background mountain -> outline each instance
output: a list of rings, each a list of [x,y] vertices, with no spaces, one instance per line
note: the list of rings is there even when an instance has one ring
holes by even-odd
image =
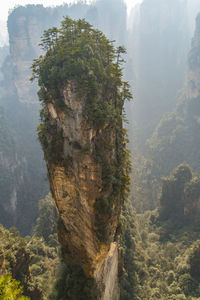
[[[37,86],[29,82],[31,75],[30,67],[33,61],[41,52],[41,47],[39,46],[40,38],[44,30],[59,24],[65,14],[73,18],[86,18],[95,20],[96,26],[105,30],[108,35],[119,40],[124,40],[124,29],[126,32],[126,9],[125,5],[122,1],[112,2],[108,5],[103,1],[99,1],[95,6],[91,6],[81,3],[71,6],[65,5],[54,8],[45,8],[41,5],[28,5],[25,7],[19,7],[12,11],[8,19],[9,45],[10,43],[9,53],[3,61],[3,56],[7,49],[1,48],[2,66],[1,95],[0,101],[12,132],[12,137],[15,144],[15,150],[12,146],[13,156],[13,160],[7,157],[9,161],[8,171],[13,174],[11,179],[13,183],[11,186],[9,181],[3,185],[3,190],[2,197],[0,201],[2,206],[2,215],[9,213],[9,218],[2,218],[1,221],[6,226],[16,225],[23,234],[27,234],[31,229],[37,216],[37,206],[38,200],[47,194],[49,188],[46,179],[46,169],[43,162],[43,157],[37,137],[36,129],[39,122],[39,114],[40,106],[37,95]],[[110,17],[114,7],[121,20],[116,26],[114,25],[115,19]],[[7,208],[14,202],[15,204],[12,209],[12,214]],[[18,167],[14,174],[11,170],[15,169],[16,163]]]
[[[7,47],[1,48],[0,57],[2,63],[1,86],[1,97],[0,102],[12,133],[12,137],[16,146],[15,155],[18,161],[18,176],[12,181],[17,183],[13,185],[12,195],[16,195],[16,207],[8,224],[16,225],[23,233],[28,233],[37,216],[37,203],[48,191],[48,185],[45,179],[46,172],[43,161],[43,157],[37,139],[36,128],[39,122],[39,111],[40,107],[37,96],[37,86],[29,82],[31,74],[30,67],[34,58],[41,54],[41,49],[38,45],[43,31],[50,27],[58,25],[64,15],[68,15],[73,18],[85,18],[96,27],[101,30],[111,39],[115,39],[117,44],[126,45],[128,52],[125,76],[131,83],[134,96],[134,104],[128,104],[126,108],[129,125],[130,146],[135,158],[138,154],[138,149],[144,153],[146,151],[145,140],[149,138],[164,114],[173,110],[177,102],[177,94],[183,85],[187,59],[193,26],[193,20],[199,4],[194,0],[188,5],[187,1],[168,1],[144,0],[142,4],[133,8],[128,22],[125,3],[121,0],[108,2],[100,0],[90,5],[79,3],[71,6],[65,5],[54,8],[45,8],[41,5],[30,5],[14,9],[9,16],[8,22],[9,42],[9,56]],[[11,192],[5,194],[2,203],[11,203]],[[30,212],[29,206],[33,207]]]
[[[39,284],[39,293],[47,296],[51,289],[48,285],[47,272],[50,276],[52,285],[58,263],[57,252],[57,243],[55,239],[55,214],[47,196],[40,204],[38,218],[38,200],[45,197],[49,192],[42,152],[38,140],[36,129],[40,121],[39,111],[41,107],[37,94],[38,87],[29,81],[31,74],[30,67],[34,59],[43,53],[39,45],[42,32],[50,27],[59,25],[63,17],[67,15],[74,19],[84,18],[101,30],[112,40],[116,40],[116,45],[124,45],[127,49],[125,77],[131,84],[134,101],[126,105],[126,109],[128,121],[129,147],[132,153],[132,167],[131,201],[138,214],[134,214],[129,204],[123,210],[118,230],[124,229],[121,241],[125,270],[121,275],[121,299],[132,299],[130,295],[134,295],[140,299],[161,299],[183,300],[198,299],[199,295],[199,215],[193,213],[199,211],[199,181],[200,159],[199,151],[200,145],[199,131],[200,121],[200,15],[195,19],[200,8],[199,0],[144,0],[141,4],[134,7],[128,18],[125,4],[120,0],[99,0],[92,4],[78,3],[74,5],[64,5],[53,8],[45,8],[41,5],[30,5],[13,9],[8,19],[9,45],[0,48],[0,179],[0,222],[8,228],[15,225],[23,236],[33,233],[33,237],[27,237],[23,242],[24,248],[27,243],[36,258],[30,265],[32,275]],[[10,243],[19,243],[19,253],[21,240],[18,233],[1,228],[3,240],[7,241],[2,247],[13,249]],[[56,276],[57,280],[52,295],[56,293],[58,285],[63,289],[66,284],[65,279],[69,271],[61,264]],[[9,252],[3,261],[15,268],[13,261],[18,262]],[[184,169],[189,176],[184,182],[184,173]],[[23,279],[25,290],[27,281]],[[68,276],[70,286],[74,287]],[[49,214],[53,221],[49,222]],[[47,227],[52,230],[46,232]],[[3,263],[0,269],[5,268]],[[26,260],[24,264],[28,269]]]
[[[176,107],[171,113],[165,115],[157,127],[152,137],[149,141],[150,151],[154,161],[158,167],[160,175],[165,175],[170,173],[174,167],[186,160],[194,170],[196,172],[200,172],[200,160],[199,151],[200,141],[199,137],[200,121],[200,90],[199,86],[200,80],[200,66],[199,62],[200,40],[200,15],[198,15],[196,21],[196,27],[194,36],[192,42],[191,49],[189,53],[187,66],[185,74],[185,82]]]

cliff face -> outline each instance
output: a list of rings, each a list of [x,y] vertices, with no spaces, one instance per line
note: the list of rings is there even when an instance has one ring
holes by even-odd
[[[10,54],[12,58],[12,62],[14,70],[13,75],[13,79],[17,94],[20,102],[29,104],[33,104],[38,102],[36,92],[36,86],[31,85],[29,79],[31,75],[30,68],[31,63],[34,57],[38,56],[40,51],[38,46],[40,37],[42,32],[37,19],[33,17],[26,17],[22,15],[17,18],[15,26],[15,34],[10,30],[9,40],[10,46]]]
[[[126,148],[125,132],[122,126],[122,112],[124,101],[132,97],[129,91],[129,85],[122,81],[122,71],[119,63],[121,56],[124,51],[123,46],[115,49],[109,40],[100,31],[93,29],[91,25],[84,20],[75,21],[66,17],[61,24],[61,29],[54,28],[45,33],[42,46],[48,50],[33,65],[33,78],[37,78],[40,86],[39,96],[43,106],[41,113],[41,123],[38,129],[39,138],[42,145],[47,166],[51,191],[57,207],[59,216],[58,229],[58,237],[62,247],[62,257],[73,278],[73,286],[77,279],[74,269],[80,268],[85,276],[83,281],[91,281],[88,290],[87,299],[105,299],[113,300],[119,298],[118,276],[118,254],[117,231],[122,205],[124,201],[129,181],[128,170],[129,169]],[[83,285],[77,295],[77,289],[66,293],[71,295],[72,299],[81,299],[86,290]],[[50,46],[48,37],[52,35],[56,37]],[[68,299],[66,294],[62,294],[62,297]],[[69,285],[64,289],[70,289]]]
[[[101,292],[101,297],[98,299],[118,299],[118,249],[117,245],[114,241],[121,205],[121,199],[118,197],[113,204],[110,212],[108,216],[101,216],[102,212],[98,212],[95,207],[97,199],[102,202],[104,198],[108,198],[113,190],[109,187],[105,187],[105,183],[102,175],[102,166],[98,161],[98,156],[95,157],[96,147],[104,155],[104,159],[110,161],[116,156],[115,149],[111,150],[107,150],[103,142],[108,141],[115,145],[116,137],[115,129],[105,125],[103,129],[97,130],[84,120],[83,113],[86,103],[85,97],[80,98],[77,93],[76,85],[73,81],[68,81],[63,91],[64,102],[69,111],[67,114],[57,111],[53,104],[48,105],[49,118],[52,128],[57,128],[55,132],[48,135],[48,142],[52,141],[52,134],[59,135],[62,131],[62,136],[60,157],[57,157],[57,161],[64,161],[63,164],[52,162],[47,152],[45,156],[47,163],[49,177],[51,189],[53,195],[58,209],[60,220],[58,228],[58,234],[59,240],[64,248],[64,259],[67,264],[81,265],[85,273],[89,277],[94,278]]]
[[[169,174],[176,166],[184,161],[188,162],[195,172],[200,172],[200,160],[199,151],[200,139],[199,135],[200,123],[200,91],[199,87],[200,81],[200,66],[199,61],[200,39],[200,15],[197,16],[196,23],[196,27],[194,36],[188,58],[188,62],[185,74],[185,84],[183,88],[182,95],[180,96],[179,103],[174,111],[163,118],[154,133],[149,144],[152,151],[152,156],[161,176]]]
[[[192,99],[197,98],[200,96],[200,57],[199,53],[200,45],[200,15],[198,15],[196,19],[196,27],[193,39],[192,40],[192,45],[191,50],[189,54],[187,71],[186,72],[186,77],[185,86],[186,96],[188,99]]]
[[[73,5],[69,5],[58,6],[54,8],[45,8],[41,5],[28,5],[24,7],[21,6],[12,11],[8,19],[9,42],[10,46],[10,54],[12,62],[13,72],[13,82],[20,102],[27,104],[34,104],[38,103],[37,94],[37,84],[30,83],[29,79],[31,76],[30,67],[34,58],[38,57],[42,52],[39,46],[40,40],[44,30],[50,27],[57,26],[65,15],[69,15],[76,19],[81,18],[86,18],[105,32],[110,38],[114,38],[124,44],[125,40],[124,33],[126,30],[126,7],[122,0],[112,1],[109,4],[103,0],[100,0],[95,6],[80,3]],[[117,26],[114,26],[115,20],[112,16],[113,14],[113,10],[120,16]]]
[[[37,95],[37,83],[31,83],[29,79],[31,76],[30,68],[34,58],[38,57],[42,52],[39,44],[41,35],[45,29],[59,24],[64,15],[68,15],[74,18],[87,18],[97,22],[99,27],[103,27],[113,39],[121,39],[123,35],[118,29],[114,30],[114,20],[111,16],[114,4],[113,2],[106,16],[103,12],[106,4],[104,1],[100,1],[96,7],[82,3],[78,3],[74,5],[65,5],[52,8],[45,8],[41,5],[28,5],[25,7],[19,6],[10,13],[8,20],[9,42],[9,54],[7,49],[1,49],[0,58],[0,63],[2,66],[0,73],[0,104],[4,109],[5,115],[12,133],[15,144],[13,159],[5,151],[2,163],[9,161],[8,171],[10,175],[8,177],[12,183],[7,185],[3,184],[5,192],[4,196],[0,197],[0,203],[1,207],[6,205],[12,207],[12,214],[8,217],[3,208],[0,222],[7,226],[15,225],[24,234],[28,234],[37,216],[37,204],[39,199],[45,196],[48,192],[48,185],[46,181],[46,171],[43,160],[43,155],[37,140],[36,129],[38,123],[40,106]],[[119,28],[125,28],[126,20],[126,13],[125,6],[121,4],[116,7],[118,13],[123,9],[120,20]],[[10,190],[11,186],[14,191],[11,196]],[[98,17],[96,20],[95,11],[97,11]],[[15,202],[14,206],[9,204]],[[12,173],[15,168],[16,172]]]
[[[37,216],[37,212],[38,200],[48,193],[48,185],[45,181],[46,171],[40,146],[37,140],[36,129],[39,116],[39,105],[37,97],[37,90],[36,85],[31,84],[29,80],[31,73],[30,68],[33,58],[39,54],[38,45],[40,36],[43,30],[45,21],[45,16],[44,21],[40,23],[30,8],[21,8],[19,7],[11,13],[8,19],[8,26],[10,47],[8,55],[2,64],[1,70],[2,74],[1,78],[0,87],[1,91],[0,104],[4,109],[4,113],[7,125],[0,124],[2,135],[11,137],[12,141],[12,145],[5,139],[1,144],[1,150],[7,147],[6,151],[2,151],[0,164],[3,169],[6,165],[6,171],[9,176],[5,176],[5,180],[3,186],[3,192],[0,198],[1,214],[0,221],[5,227],[15,226],[20,230],[22,234],[28,234],[30,231]],[[8,133],[4,132],[6,125],[9,129]],[[32,12],[32,17],[29,12]]]
[[[16,208],[16,189],[15,174],[17,170],[18,166],[18,159],[15,154],[16,146],[14,142],[13,136],[8,123],[7,119],[6,119],[4,110],[0,106],[0,132],[1,136],[0,141],[0,169],[1,173],[0,188],[1,192],[0,199],[0,217],[3,223],[10,227],[10,224],[8,219],[14,217],[14,213]],[[8,194],[10,199],[6,199]]]
[[[190,46],[190,40],[187,15],[186,2],[177,0],[173,1],[153,0],[144,0],[140,6],[135,8],[132,12],[132,16],[133,24],[130,30],[131,38],[129,44],[129,53],[132,53],[132,70],[130,71],[135,73],[134,81],[136,102],[134,112],[134,116],[140,131],[140,137],[146,139],[150,137],[155,127],[162,117],[164,113],[171,111],[174,107],[177,93],[184,81],[184,73],[187,54]]]

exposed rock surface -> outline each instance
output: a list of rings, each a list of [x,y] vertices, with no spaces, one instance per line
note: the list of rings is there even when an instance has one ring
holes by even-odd
[[[167,175],[178,165],[184,161],[185,161],[193,168],[195,172],[200,172],[200,157],[199,153],[200,141],[200,137],[199,133],[200,127],[200,57],[200,13],[196,20],[196,28],[188,58],[188,62],[185,74],[185,83],[177,106],[172,113],[164,116],[154,133],[149,143],[152,151],[152,156],[154,161],[157,166],[158,170],[160,176]]]
[[[186,95],[188,99],[194,99],[199,97],[200,95],[200,56],[199,52],[200,46],[200,16],[199,14],[196,20],[196,27],[193,39],[192,40],[192,46],[191,50],[189,54],[189,61],[187,70],[186,75],[186,85],[185,89],[186,91]]]
[[[48,185],[46,179],[46,171],[43,160],[43,156],[37,139],[36,128],[38,124],[40,106],[37,95],[37,85],[29,81],[31,74],[30,67],[33,63],[33,59],[37,57],[41,54],[40,39],[44,30],[58,25],[65,15],[69,15],[76,19],[85,18],[96,24],[107,32],[112,39],[123,39],[126,22],[126,11],[125,4],[120,0],[111,3],[105,15],[104,11],[104,5],[107,9],[109,4],[104,1],[99,1],[97,7],[83,3],[78,3],[74,5],[64,5],[51,8],[45,8],[41,5],[28,5],[25,7],[20,6],[12,10],[8,18],[9,43],[9,49],[1,49],[0,58],[0,63],[3,67],[0,71],[0,103],[4,108],[14,142],[16,147],[12,147],[15,152],[11,160],[9,153],[3,153],[0,158],[0,166],[9,160],[8,172],[12,174],[8,176],[13,183],[3,183],[5,193],[0,196],[0,207],[7,207],[12,210],[12,214],[7,215],[7,209],[2,208],[0,214],[0,222],[7,227],[14,225],[20,230],[22,234],[29,234],[37,215],[37,206],[38,200],[44,197],[48,192]],[[115,13],[121,16],[117,26],[112,26],[115,22],[115,18],[110,18],[114,7],[118,11]],[[12,186],[12,192],[9,191]],[[16,172],[12,172],[15,168]]]
[[[37,89],[35,84],[31,84],[29,79],[31,75],[30,67],[32,63],[33,58],[40,53],[40,49],[38,45],[40,37],[44,28],[45,15],[42,23],[36,16],[37,7],[27,8],[18,7],[17,9],[13,10],[9,16],[8,21],[9,41],[10,43],[8,56],[2,61],[0,84],[0,104],[3,108],[5,125],[1,121],[0,128],[2,138],[0,144],[1,148],[0,161],[0,168],[3,172],[4,181],[1,185],[0,208],[1,206],[0,219],[0,223],[7,227],[15,226],[20,230],[22,234],[29,234],[37,215],[38,200],[46,195],[49,189],[47,181],[45,180],[46,172],[41,149],[37,138],[36,129],[38,122],[40,106],[37,97]]]
[[[51,159],[52,153],[45,152],[45,157],[47,164],[50,184],[52,193],[58,209],[60,220],[58,228],[58,234],[59,240],[64,248],[64,259],[67,264],[74,265],[78,264],[83,268],[87,277],[94,279],[100,292],[99,299],[110,300],[115,300],[119,298],[118,277],[118,248],[117,243],[113,243],[118,222],[121,206],[121,200],[119,195],[111,207],[112,213],[108,216],[103,216],[99,217],[95,207],[96,199],[100,199],[104,197],[108,198],[111,193],[110,187],[105,188],[105,183],[102,177],[102,166],[94,155],[97,145],[104,156],[109,160],[115,159],[115,147],[112,151],[107,150],[103,142],[109,141],[114,145],[116,137],[115,129],[108,126],[98,130],[91,126],[84,118],[83,112],[86,99],[77,95],[76,84],[72,81],[68,81],[63,91],[64,101],[69,111],[65,113],[57,109],[52,103],[48,105],[49,119],[50,127],[47,135],[48,143],[52,143],[52,138],[61,134],[56,161]],[[100,233],[103,227],[103,239]]]
[[[164,114],[170,111],[174,108],[177,94],[183,83],[184,79],[184,73],[186,60],[190,45],[190,38],[188,30],[188,25],[186,5],[186,1],[172,0],[174,1],[156,0],[144,0],[140,6],[135,8],[132,12],[132,16],[133,24],[131,30],[132,39],[130,39],[128,51],[133,55],[130,60],[130,64],[132,64],[132,68],[129,67],[135,90],[135,106],[133,111],[134,119],[137,123],[140,138],[146,139],[150,137],[155,127]],[[134,79],[132,75],[133,71],[136,74]]]

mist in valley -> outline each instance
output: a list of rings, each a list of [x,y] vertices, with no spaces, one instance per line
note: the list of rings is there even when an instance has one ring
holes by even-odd
[[[179,300],[187,300],[200,299],[200,242],[199,238],[200,214],[200,14],[200,0],[147,0],[130,2],[121,0],[98,0],[88,3],[83,1],[72,4],[64,4],[53,7],[29,4],[11,9],[7,20],[8,40],[4,31],[0,32],[0,224],[0,286],[3,290],[7,284],[7,275],[21,282],[24,292],[18,292],[19,298],[22,294],[33,300],[44,299],[59,300],[63,299],[146,300],[164,299]],[[71,250],[65,244],[65,236],[72,234],[75,227],[66,228],[62,216],[70,210],[70,205],[60,210],[59,203],[53,204],[57,195],[52,184],[51,163],[40,137],[41,123],[51,127],[51,134],[55,138],[54,147],[48,149],[54,157],[59,156],[60,144],[64,139],[62,147],[69,155],[62,160],[71,167],[70,158],[88,155],[96,151],[95,163],[102,164],[102,181],[112,178],[112,189],[118,187],[117,172],[112,173],[108,167],[109,163],[102,162],[102,156],[115,147],[108,161],[118,156],[120,133],[113,133],[108,142],[109,132],[104,137],[105,146],[94,135],[91,143],[97,142],[84,148],[75,141],[68,141],[66,137],[70,124],[65,127],[60,141],[56,140],[61,126],[69,120],[71,116],[61,121],[61,111],[66,112],[61,104],[53,110],[49,98],[46,106],[36,81],[30,82],[32,74],[31,67],[35,59],[45,57],[45,53],[40,44],[42,34],[50,28],[59,28],[62,21],[66,16],[74,20],[84,19],[96,29],[103,32],[112,43],[106,45],[117,49],[117,60],[112,67],[119,63],[120,71],[112,76],[123,74],[121,82],[129,83],[133,99],[125,102],[123,124],[127,131],[128,142],[127,147],[131,166],[131,170],[124,180],[130,182],[129,191],[118,206],[114,204],[115,193],[110,198],[96,197],[93,216],[98,219],[94,231],[102,244],[100,253],[117,245],[119,258],[117,270],[105,271],[98,277],[99,267],[94,278],[90,275],[95,267],[85,272],[83,259],[74,264],[70,264],[67,258]],[[114,118],[105,105],[106,116],[102,113],[99,118],[112,120],[117,118],[119,111],[115,111]],[[99,234],[96,228],[101,221],[110,225],[106,233],[102,228]],[[101,128],[93,129],[97,136],[107,128],[105,124]],[[118,224],[114,234],[106,240],[112,229],[110,223],[114,226]],[[113,211],[122,215],[111,223]],[[57,184],[65,188],[65,181],[60,176]],[[63,167],[59,160],[54,160],[54,168],[58,164],[60,172]],[[108,130],[113,131],[117,123],[109,123]],[[111,187],[107,183],[104,196],[109,193]],[[99,294],[93,291],[99,289],[98,280],[102,280]],[[123,86],[112,96],[116,98]],[[50,118],[45,115],[44,110],[49,110]],[[91,183],[91,194],[94,190],[95,183]],[[120,163],[128,158],[118,160],[120,174]],[[91,210],[89,206],[79,214]],[[52,75],[52,87],[56,80]],[[119,46],[125,47],[126,51],[120,50]],[[76,179],[76,194],[79,187]],[[96,64],[95,73],[100,67]],[[39,80],[40,89],[42,80],[42,76]],[[48,145],[50,139],[47,129]],[[105,99],[111,99],[105,93]],[[64,192],[63,199],[68,199]],[[10,292],[15,294],[10,285]]]

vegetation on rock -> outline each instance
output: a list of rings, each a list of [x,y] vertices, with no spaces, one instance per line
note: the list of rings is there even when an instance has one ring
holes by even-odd
[[[94,196],[94,216],[92,216],[93,228],[90,229],[99,245],[109,246],[114,236],[122,206],[127,195],[129,180],[130,167],[128,153],[126,146],[126,132],[123,128],[123,108],[125,100],[132,98],[128,83],[122,80],[122,70],[121,65],[124,61],[121,55],[125,53],[124,47],[115,48],[112,42],[107,39],[103,33],[95,29],[83,19],[75,21],[65,17],[59,29],[55,27],[45,31],[42,40],[41,47],[46,51],[44,55],[35,60],[32,66],[33,74],[32,80],[37,78],[40,89],[38,95],[43,107],[41,111],[41,123],[38,129],[39,138],[43,148],[48,168],[50,182],[52,190],[56,196],[53,178],[55,177],[54,170],[59,167],[64,168],[65,173],[75,177],[73,168],[76,164],[81,169],[80,157],[84,158],[90,154],[91,164],[95,166],[96,172],[99,177],[97,197]],[[70,117],[74,120],[80,120],[84,135],[86,131],[93,135],[92,140],[86,139],[89,145],[82,145],[84,139],[78,136],[78,140],[73,140],[73,133],[67,128],[71,125],[66,123]],[[77,174],[76,190],[82,189],[81,177]],[[67,234],[68,229],[65,222],[61,220],[63,230],[62,236]],[[65,240],[65,253],[69,256],[67,245]],[[80,278],[81,274],[78,270],[78,276],[82,283],[86,281]],[[74,296],[78,300],[75,288],[73,288]],[[81,202],[82,198],[77,197],[76,202]],[[76,103],[81,106],[76,112]],[[89,289],[93,298],[94,282],[93,289]],[[72,273],[76,282],[76,272]],[[69,149],[71,149],[71,154],[69,159]],[[66,290],[66,296],[71,292]],[[89,197],[85,191],[85,198]],[[79,210],[75,206],[77,215]],[[57,231],[62,230],[60,225]],[[63,200],[58,197],[57,201]],[[81,154],[76,157],[76,153]],[[67,188],[65,193],[69,193]],[[64,220],[64,215],[60,212]]]
[[[0,299],[14,300],[17,299],[29,299],[29,298],[21,296],[22,292],[22,288],[18,287],[20,281],[24,287],[24,294],[34,300],[47,299],[47,296],[50,292],[53,284],[58,262],[58,247],[57,236],[55,230],[56,225],[55,208],[53,205],[53,200],[49,194],[45,199],[40,200],[39,207],[40,214],[38,218],[37,223],[33,231],[33,237],[28,236],[24,238],[20,237],[19,233],[16,228],[10,228],[10,230],[5,229],[1,224],[0,229],[0,275],[2,276],[0,279]],[[46,228],[47,221],[53,225],[48,228]],[[47,208],[48,216],[44,211],[44,204]],[[52,220],[48,220],[50,216]]]
[[[172,172],[168,178],[163,178],[162,181],[163,181],[161,197],[160,198],[159,219],[162,221],[169,221],[173,225],[179,226],[183,223],[191,222],[191,218],[194,220],[198,218],[199,210],[200,184],[199,175],[193,175],[191,168],[187,164],[183,163],[174,170]]]

